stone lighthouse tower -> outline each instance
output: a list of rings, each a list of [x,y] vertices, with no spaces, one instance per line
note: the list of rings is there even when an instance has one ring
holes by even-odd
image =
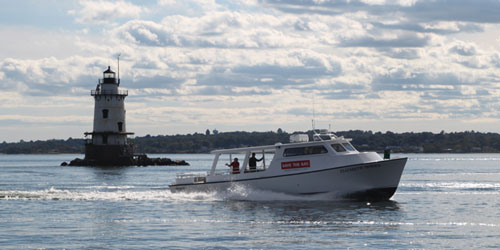
[[[95,102],[94,112],[93,131],[84,133],[87,138],[85,146],[85,161],[97,166],[102,165],[134,165],[134,158],[133,145],[127,142],[127,135],[132,135],[133,133],[127,132],[125,119],[126,115],[124,104],[125,97],[128,95],[128,90],[119,90],[120,79],[116,77],[114,72],[108,66],[107,70],[103,72],[103,78],[99,80],[96,90],[91,90],[91,94],[94,98]]]

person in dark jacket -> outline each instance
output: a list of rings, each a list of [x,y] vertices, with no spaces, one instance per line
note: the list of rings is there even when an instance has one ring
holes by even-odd
[[[263,160],[263,156],[261,159],[257,159],[255,156],[255,153],[252,153],[252,155],[249,159],[249,168],[250,172],[255,172],[256,170],[257,163],[258,161],[262,161]]]

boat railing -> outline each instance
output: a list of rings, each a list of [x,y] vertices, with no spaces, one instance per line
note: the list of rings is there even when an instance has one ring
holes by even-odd
[[[230,173],[230,170],[216,170],[218,171],[214,171],[214,176],[227,175],[231,174]],[[207,172],[208,174],[211,172]]]
[[[176,178],[179,179],[188,179],[198,177],[206,177],[207,175],[207,174],[203,172],[204,173],[180,173],[176,175]]]
[[[210,171],[206,171],[208,172],[189,173],[178,173],[176,176],[177,179],[191,179],[199,177],[208,177],[206,176],[210,175]],[[227,175],[231,174],[230,171],[231,170],[220,170],[214,172],[214,176]]]

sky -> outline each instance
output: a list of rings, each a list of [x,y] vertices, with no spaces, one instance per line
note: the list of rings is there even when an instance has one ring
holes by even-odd
[[[116,1],[96,0],[28,0],[20,1],[0,0],[0,141],[8,141],[83,138],[83,132],[92,131],[94,99],[89,95],[108,65],[116,72],[119,55],[121,87],[130,91],[125,103],[127,114],[127,130],[138,136],[204,133],[206,129],[222,131],[276,131],[279,127],[288,132],[310,130],[314,119],[316,128],[330,128],[334,131],[359,130],[406,132],[456,132],[463,131],[500,132],[500,0],[494,0],[266,0],[149,0],[145,1],[125,0]]]

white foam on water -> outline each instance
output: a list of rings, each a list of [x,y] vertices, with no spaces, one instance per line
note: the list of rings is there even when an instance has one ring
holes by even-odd
[[[435,182],[415,183],[411,183],[405,182],[400,184],[401,187],[415,187],[435,189],[437,188],[442,189],[485,189],[489,190],[496,189],[500,189],[500,183],[496,183],[474,182]]]
[[[172,193],[169,189],[155,190],[131,190],[133,187],[116,187],[118,186],[107,187],[103,186],[95,187],[91,190],[87,188],[80,190],[72,190],[60,189],[52,187],[44,190],[32,190],[28,191],[22,190],[0,190],[0,199],[11,200],[63,200],[86,201],[170,201],[174,202],[193,201],[322,201],[341,200],[337,194],[333,193],[328,193],[312,195],[293,195],[269,191],[252,189],[245,186],[234,184],[229,190],[220,192],[180,192]]]
[[[17,200],[63,200],[86,201],[157,201],[196,201],[203,200],[210,201],[216,199],[214,194],[208,193],[193,193],[175,194],[170,192],[170,190],[145,190],[137,191],[120,188],[111,188],[106,191],[96,190],[85,191],[79,190],[78,191],[59,189],[53,187],[43,190],[26,191],[16,190],[0,190],[0,199]]]
[[[257,189],[253,189],[241,184],[233,184],[230,189],[225,192],[219,192],[218,195],[224,200],[230,200],[253,201],[325,201],[342,200],[339,194],[331,192],[332,193],[325,193],[310,195],[295,195]]]
[[[460,157],[441,157],[437,158],[433,157],[416,156],[414,157],[410,157],[409,160],[412,161],[500,161],[500,157],[491,156],[483,157],[471,157],[473,156],[467,157],[468,156]]]
[[[133,186],[117,186],[99,185],[97,186],[93,186],[83,187],[86,189],[96,189],[113,190],[123,190],[136,188]]]
[[[338,224],[361,225],[382,225],[405,226],[431,226],[450,227],[448,226],[463,227],[475,226],[482,227],[500,227],[500,225],[491,223],[487,223],[465,222],[407,222],[385,221],[335,221],[331,222],[324,222],[330,224]]]

